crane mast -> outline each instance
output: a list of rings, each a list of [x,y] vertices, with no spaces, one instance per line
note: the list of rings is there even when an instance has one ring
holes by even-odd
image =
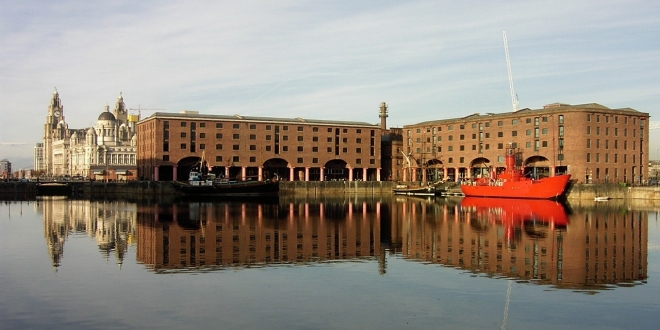
[[[507,32],[503,31],[503,37],[506,59],[507,67],[509,83],[510,90],[513,110],[514,112],[518,110],[518,103],[517,97],[515,93],[512,74],[510,61],[507,40],[506,33]]]
[[[136,118],[135,115],[130,115],[130,118],[131,120],[136,122],[142,119],[141,116],[141,111],[154,111],[165,110],[167,109],[149,108],[143,108],[139,105],[138,104],[138,108],[130,108],[127,110],[132,111],[137,111],[138,114]]]

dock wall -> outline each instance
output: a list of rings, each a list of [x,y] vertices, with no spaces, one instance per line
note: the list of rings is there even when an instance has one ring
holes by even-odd
[[[660,186],[637,186],[633,187],[616,184],[576,184],[568,187],[566,196],[568,200],[592,200],[596,197],[606,196],[612,199],[631,199],[654,200],[660,200]]]
[[[388,181],[320,181],[282,181],[280,189],[280,195],[289,196],[349,195],[361,195],[365,196],[374,195],[391,195],[394,182]],[[69,182],[72,187],[73,195],[82,198],[102,198],[109,197],[130,199],[142,196],[176,196],[175,183],[171,182],[134,181],[119,183],[87,182]],[[660,201],[660,186],[638,186],[632,187],[615,184],[573,184],[568,186],[566,196],[567,200],[592,200],[596,197],[607,196],[613,199]],[[36,194],[36,182],[0,182],[0,199],[21,199],[34,198]],[[445,187],[454,195],[460,195],[460,187],[456,184]]]

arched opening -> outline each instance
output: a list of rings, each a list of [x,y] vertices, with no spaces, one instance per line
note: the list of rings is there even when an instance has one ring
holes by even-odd
[[[436,159],[432,159],[425,163],[427,181],[432,182],[438,182],[444,180],[444,165],[441,160]]]
[[[338,159],[333,160],[329,161],[325,164],[325,181],[337,181],[348,180],[348,172],[346,168],[347,163],[345,161]]]
[[[492,166],[490,160],[486,158],[482,157],[478,157],[472,161],[470,166],[471,170],[471,177],[474,178],[491,177],[489,176],[494,175]]]
[[[180,160],[177,164],[177,179],[180,181],[187,181],[189,177],[191,170],[201,171],[204,175],[208,174],[208,169],[206,160],[202,166],[201,162],[201,158],[196,156],[189,156],[191,157],[186,157]]]
[[[551,177],[549,160],[542,156],[530,156],[524,163],[524,175],[536,179]]]
[[[265,161],[263,165],[263,179],[267,179],[278,178],[282,180],[293,180],[289,177],[290,171],[289,173],[288,163],[286,160],[279,158],[272,158]]]

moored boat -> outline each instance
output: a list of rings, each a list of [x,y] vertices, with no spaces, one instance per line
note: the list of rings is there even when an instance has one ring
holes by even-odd
[[[472,181],[466,181],[461,184],[461,190],[465,196],[482,197],[515,198],[544,199],[555,199],[561,197],[564,193],[566,187],[571,176],[567,174],[558,175],[550,177],[536,179],[530,178],[525,176],[521,168],[517,167],[515,163],[515,149],[509,144],[506,151],[506,167],[504,171],[498,174],[494,173],[487,177],[482,177]]]
[[[179,183],[177,190],[185,196],[204,196],[245,197],[278,196],[279,192],[279,178],[276,177],[268,180],[251,180],[254,178],[243,178],[240,180],[230,180],[226,178],[219,178],[213,173],[205,173],[206,168],[205,153],[202,151],[202,156],[199,162],[193,166],[189,173],[188,183]]]
[[[275,196],[279,195],[279,180],[272,179],[274,180],[258,181],[237,181],[215,180],[211,182],[204,182],[198,185],[186,184],[180,184],[179,191],[185,195],[194,196],[216,196],[239,197]]]
[[[437,191],[436,187],[432,185],[424,186],[395,185],[393,189],[393,193],[397,195],[425,196],[435,196]]]

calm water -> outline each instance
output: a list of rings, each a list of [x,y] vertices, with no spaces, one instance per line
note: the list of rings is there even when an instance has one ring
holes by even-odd
[[[0,202],[0,329],[48,328],[53,329],[86,328],[361,329],[502,329],[623,329],[656,329],[660,323],[660,233],[657,211],[650,207],[633,207],[617,201],[580,206],[543,201],[535,202],[479,199],[428,200],[411,198],[375,199],[283,200],[265,203],[212,203],[190,202],[143,204],[119,201],[94,201],[51,198],[27,202]]]

